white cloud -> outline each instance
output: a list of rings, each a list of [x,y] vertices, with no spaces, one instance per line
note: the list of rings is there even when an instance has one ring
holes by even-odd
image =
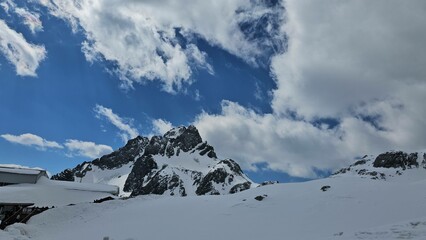
[[[12,143],[14,143],[26,146],[35,147],[40,150],[45,150],[49,148],[57,149],[61,149],[64,147],[58,143],[53,141],[49,141],[39,136],[33,134],[27,133],[26,134],[18,135],[5,134],[1,135],[0,136],[6,140]]]
[[[174,128],[172,124],[169,122],[165,120],[161,119],[154,119],[156,120],[152,120],[153,128],[153,134],[158,134],[162,135],[173,128]]]
[[[212,44],[220,47],[252,63],[264,52],[258,46],[265,48],[276,43],[269,41],[257,41],[252,38],[254,27],[261,21],[266,19],[264,32],[277,38],[270,21],[277,21],[281,19],[269,19],[278,16],[277,12],[279,8],[267,7],[263,1],[227,0],[206,1],[200,0],[195,1],[191,0],[174,1],[170,0],[151,1],[117,0],[108,1],[98,0],[74,1],[51,0],[53,1],[39,0],[40,4],[46,6],[54,16],[67,20],[75,30],[81,27],[87,38],[82,49],[89,61],[102,58],[116,63],[117,67],[115,71],[123,81],[124,86],[131,86],[134,82],[141,83],[148,81],[160,81],[165,91],[173,93],[182,89],[184,85],[192,83],[191,75],[194,67],[203,68],[213,74],[213,68],[207,61],[206,54],[189,41],[195,36],[202,37]],[[177,34],[183,36],[189,43],[180,42]],[[247,27],[242,31],[241,24]],[[273,16],[267,19],[262,16]]]
[[[31,147],[35,147],[36,149],[44,151],[48,149],[63,149],[64,145],[68,150],[70,156],[82,156],[92,158],[97,158],[101,156],[112,152],[113,150],[110,146],[106,145],[98,144],[91,142],[69,139],[62,145],[54,141],[49,141],[39,136],[29,133],[25,133],[27,134],[18,135],[4,134],[0,136],[7,141],[13,143]]]
[[[289,110],[296,112],[302,117],[310,119],[320,117],[338,117],[352,114],[353,109],[378,101],[400,101],[406,103],[407,96],[401,96],[402,89],[410,86],[414,89],[425,85],[426,67],[426,49],[422,46],[426,39],[426,33],[423,29],[426,18],[424,11],[426,3],[422,1],[411,1],[407,2],[379,0],[380,1],[330,1],[324,4],[318,2],[313,4],[305,1],[286,1],[288,22],[283,28],[289,35],[289,48],[287,53],[274,58],[272,67],[277,79],[278,88],[274,93],[273,107],[276,113],[284,113]]]
[[[268,162],[269,168],[286,172],[293,176],[308,177],[316,176],[316,170],[336,169],[355,157],[395,149],[410,151],[422,150],[426,144],[426,136],[424,132],[426,125],[426,109],[423,105],[426,101],[426,49],[424,45],[426,38],[424,9],[426,5],[423,1],[345,1],[310,2],[295,0],[286,1],[287,23],[281,30],[289,36],[288,51],[284,54],[278,55],[272,60],[271,73],[276,77],[277,89],[273,91],[272,114],[260,114],[232,102],[224,101],[222,105],[222,113],[215,115],[204,113],[198,116],[195,123],[203,137],[215,146],[217,152],[238,159],[247,169],[257,163]],[[325,119],[334,119],[338,125],[329,125]]]
[[[252,110],[243,107],[233,102],[225,101],[222,104],[222,113],[215,115],[204,113],[200,115],[194,123],[199,130],[202,137],[215,147],[218,153],[223,157],[229,157],[234,159],[241,163],[245,169],[250,169],[255,170],[254,164],[267,162],[270,169],[286,172],[292,176],[307,177],[315,177],[315,169],[322,170],[339,167],[346,163],[339,161],[347,154],[339,150],[343,145],[338,138],[339,132],[335,130],[325,130],[314,127],[312,124],[302,121],[294,121],[271,114],[260,115]]]
[[[73,156],[75,155],[82,156],[94,159],[100,157],[104,155],[112,152],[114,150],[109,146],[107,145],[97,144],[93,142],[82,141],[78,140],[68,139],[64,144],[70,152],[70,155]]]
[[[98,118],[99,118],[103,117],[116,127],[121,131],[120,135],[123,141],[126,142],[130,139],[133,138],[137,137],[139,134],[137,129],[132,126],[132,119],[125,119],[116,114],[111,109],[97,104],[94,110]]]
[[[37,76],[36,71],[39,66],[40,62],[45,59],[46,55],[46,51],[44,47],[45,46],[35,45],[27,42],[23,35],[9,28],[6,23],[2,20],[0,20],[0,51],[8,60],[10,62],[15,65],[17,74],[23,76]]]
[[[43,31],[43,27],[42,23],[40,19],[40,15],[37,13],[26,10],[28,9],[20,8],[15,8],[15,13],[23,19],[23,23],[28,27],[33,34],[37,33],[35,32]]]
[[[28,27],[33,34],[34,34],[39,31],[43,31],[43,26],[38,13],[34,12],[31,11],[26,8],[21,8],[16,5],[12,0],[3,0],[0,4],[0,5],[8,15],[9,15],[11,11],[15,13],[18,17],[22,19],[23,23]]]

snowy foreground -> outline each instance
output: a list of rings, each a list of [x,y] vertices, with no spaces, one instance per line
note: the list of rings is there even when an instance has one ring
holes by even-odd
[[[232,195],[179,197],[161,196],[141,196],[126,200],[114,200],[98,204],[82,203],[72,206],[63,206],[52,209],[33,217],[27,225],[17,224],[10,226],[4,231],[0,231],[0,240],[17,239],[51,240],[102,239],[107,236],[110,240],[151,239],[185,239],[189,240],[228,239],[313,239],[426,239],[426,178],[424,169],[407,170],[404,175],[384,181],[348,175],[334,177],[302,183],[278,184],[256,188]],[[258,195],[268,195],[261,201],[254,200]],[[331,187],[326,191],[319,190],[326,185]]]

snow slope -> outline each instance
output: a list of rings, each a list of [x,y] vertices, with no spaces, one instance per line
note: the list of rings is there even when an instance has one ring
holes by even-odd
[[[35,206],[44,207],[51,207],[53,206],[57,207],[86,202],[93,202],[94,200],[104,198],[110,196],[118,191],[117,187],[113,186],[97,184],[84,184],[69,182],[57,181],[53,181],[43,177],[35,184],[23,184],[11,185],[0,187],[0,202],[25,203],[34,203]]]
[[[252,189],[231,195],[207,196],[192,196],[180,198],[165,196],[140,196],[126,200],[117,200],[96,204],[85,203],[52,209],[32,218],[27,225],[17,224],[11,226],[4,232],[0,232],[1,239],[27,239],[38,240],[61,239],[65,240],[84,239],[102,239],[107,236],[110,240],[165,239],[186,239],[190,240],[229,239],[278,239],[316,239],[426,239],[426,191],[426,169],[417,169],[418,174],[423,174],[423,180],[403,181],[390,181],[374,180],[357,176],[344,175],[302,183],[276,184]],[[258,196],[266,196],[261,202],[254,199]],[[324,186],[331,186],[327,191],[320,190]]]
[[[109,169],[101,169],[96,166],[90,165],[92,171],[87,171],[84,176],[79,178],[77,176],[75,179],[76,182],[85,183],[91,183],[102,184],[113,185],[119,187],[119,196],[127,196],[131,194],[129,193],[123,192],[123,188],[126,180],[131,171],[132,167],[133,167],[133,163],[129,163],[124,165],[119,168]]]

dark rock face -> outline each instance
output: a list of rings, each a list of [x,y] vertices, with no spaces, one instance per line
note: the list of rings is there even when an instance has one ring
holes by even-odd
[[[153,171],[151,170],[157,169],[158,167],[151,154],[148,156],[144,156],[139,158],[135,163],[125,183],[124,187],[124,191],[129,192],[139,189],[143,188],[143,182],[145,177]]]
[[[206,154],[211,158],[217,158],[213,147],[209,145],[205,142],[202,145],[202,140],[197,129],[192,125],[187,128],[183,127],[178,128],[168,132],[162,136],[153,136],[149,142],[146,146],[143,155],[145,156],[150,155],[159,155],[166,156],[170,157],[175,155],[179,156],[180,151],[187,152],[191,150],[195,151],[195,147],[202,152],[199,152],[202,156]],[[201,145],[197,147],[200,143]]]
[[[375,180],[380,179],[384,180],[386,179],[386,175],[384,173],[380,173],[376,171],[369,171],[366,169],[362,169],[360,170],[355,170],[359,175],[366,176],[370,176],[371,178],[371,179]]]
[[[233,194],[239,192],[249,189],[250,189],[251,185],[251,182],[246,182],[244,183],[236,184],[236,185],[232,187],[229,193]]]
[[[177,137],[176,137],[175,141],[170,140],[173,144],[174,147],[178,147],[180,149],[185,152],[187,152],[191,150],[197,146],[198,144],[202,143],[202,139],[198,131],[195,127],[191,125],[187,128],[183,130],[182,134],[181,134]]]
[[[366,164],[367,161],[365,160],[360,160],[356,162],[352,165],[355,166],[362,165]]]
[[[52,180],[69,181],[74,181],[74,173],[72,169],[67,169],[62,172],[52,176],[51,178]]]
[[[213,158],[217,158],[215,151],[214,153],[214,148],[211,146],[206,143],[208,142],[204,142],[204,143],[200,145],[200,146],[196,149],[200,151],[200,155],[204,156],[206,153],[208,157]]]
[[[127,144],[122,148],[112,153],[99,158],[92,161],[92,164],[102,169],[111,169],[118,168],[130,162],[135,161],[135,159],[142,150],[147,146],[149,142],[148,138],[139,136],[134,139],[129,140]]]
[[[216,165],[217,167],[213,169],[204,176],[201,180],[196,190],[196,195],[204,195],[208,194],[215,195],[219,194],[218,189],[215,189],[214,185],[221,185],[222,187],[226,185],[232,185],[235,177],[240,177],[244,175],[240,167],[236,162],[231,159],[227,159],[221,161]],[[249,189],[251,186],[251,182],[247,181],[242,183],[237,184],[232,187],[229,192],[231,194]],[[229,170],[226,169],[229,168]]]
[[[225,159],[227,160],[223,160],[218,163],[221,164],[225,164],[230,168],[232,172],[239,174],[242,174],[243,173],[240,167],[234,160],[230,159]]]
[[[225,169],[222,168],[218,168],[213,171],[209,172],[202,180],[196,191],[197,196],[198,195],[204,195],[210,192],[213,196],[214,195],[220,194],[213,188],[213,183],[224,183],[228,174]]]
[[[363,158],[363,159],[357,161],[353,164],[346,168],[343,168],[332,174],[333,175],[343,174],[347,172],[351,171],[352,168],[356,166],[366,165],[368,161],[368,160],[364,159],[368,156],[366,154]],[[358,170],[354,170],[357,171],[358,173]],[[363,174],[361,175],[366,175],[364,174]]]
[[[131,196],[145,195],[150,194],[155,194],[160,195],[164,194],[167,190],[171,190],[171,195],[176,195],[175,190],[177,189],[179,196],[185,196],[187,195],[185,189],[183,185],[183,182],[177,174],[167,175],[162,176],[159,171],[145,186],[143,186],[140,188],[136,189],[132,192]]]
[[[379,155],[375,160],[373,164],[373,166],[377,168],[381,167],[386,168],[401,168],[404,170],[407,168],[418,167],[419,165],[417,161],[418,155],[417,153],[412,153],[408,154],[401,151],[397,152],[387,152]]]

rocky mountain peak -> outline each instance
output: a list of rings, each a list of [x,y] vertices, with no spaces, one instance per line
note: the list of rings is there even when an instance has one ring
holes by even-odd
[[[205,142],[204,143],[196,127],[192,125],[188,127],[181,126],[181,127],[174,128],[167,132],[162,136],[153,136],[150,140],[143,153],[144,156],[153,155],[160,155],[170,157],[175,156],[179,156],[181,151],[185,152],[194,151],[205,151],[209,153],[208,156],[216,158],[213,147],[212,147]]]
[[[251,188],[253,182],[244,174],[238,163],[230,159],[219,160],[212,146],[203,141],[196,127],[191,125],[187,127],[183,126],[172,129],[161,136],[154,136],[150,138],[139,136],[128,141],[126,145],[110,154],[101,157],[92,161],[79,164],[75,168],[66,170],[53,176],[53,179],[61,180],[101,183],[119,185],[122,196],[133,196],[149,194],[160,194],[184,196],[189,195],[224,194],[233,193]]]
[[[164,138],[167,138],[172,144],[173,142],[174,147],[178,147],[185,152],[186,152],[192,149],[202,142],[202,139],[196,127],[192,125],[188,126],[190,127],[181,127],[175,128],[169,131],[165,134],[164,133]]]
[[[185,131],[186,131],[186,127],[184,126],[179,126],[181,127],[177,127],[170,130],[163,135],[166,138],[173,139],[179,136]]]

